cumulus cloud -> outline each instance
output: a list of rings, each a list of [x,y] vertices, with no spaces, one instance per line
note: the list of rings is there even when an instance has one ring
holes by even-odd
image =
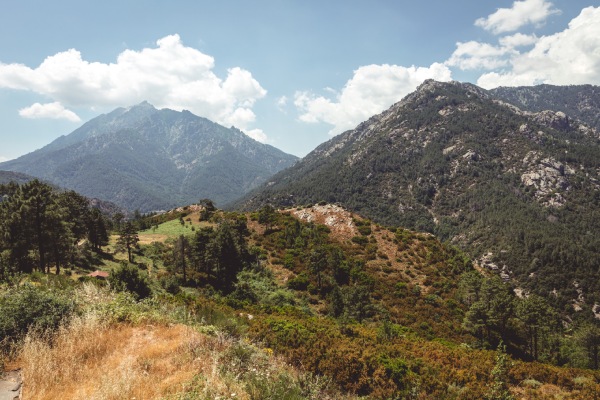
[[[464,70],[484,69],[491,70],[507,65],[509,61],[504,57],[513,51],[511,47],[495,46],[490,44],[473,41],[462,43],[457,43],[457,47],[446,64],[450,66],[454,66]]]
[[[533,85],[543,83],[562,85],[571,84],[600,84],[600,7],[588,7],[583,9],[579,15],[570,22],[567,29],[552,35],[540,37],[530,50],[511,56],[509,68],[503,71],[496,71],[485,73],[478,79],[477,84],[485,88],[490,88],[501,86]]]
[[[234,125],[247,130],[256,117],[252,109],[254,102],[266,95],[266,90],[254,79],[249,71],[236,67],[229,69],[224,80],[214,73],[214,58],[183,44],[178,34],[158,39],[156,47],[123,51],[114,63],[89,62],[83,59],[79,51],[72,49],[47,57],[36,69],[20,64],[0,64],[0,87],[34,92],[48,97],[61,104],[71,107],[114,107],[130,105],[146,100],[159,108],[185,109],[226,125]]]
[[[260,129],[253,129],[249,130],[245,130],[244,133],[253,139],[257,141],[262,143],[266,143],[268,139],[265,133]]]
[[[495,12],[484,18],[480,18],[475,21],[475,25],[496,34],[514,31],[524,26],[531,24],[538,26],[542,25],[549,16],[560,13],[560,11],[554,8],[551,2],[544,0],[525,0],[514,2],[511,8],[500,8]]]
[[[534,45],[539,39],[534,35],[527,35],[520,33],[502,37],[499,40],[499,45],[495,45],[474,41],[464,42],[457,42],[455,50],[451,56],[446,62],[446,65],[459,68],[462,70],[477,70],[479,69],[492,70],[508,66],[512,57],[520,54],[517,48]]]
[[[81,122],[80,118],[73,112],[67,109],[59,102],[54,102],[45,104],[35,103],[28,107],[19,110],[19,115],[25,118],[34,119],[48,118],[53,119],[64,119],[73,122]]]
[[[394,65],[371,65],[363,66],[354,71],[354,75],[345,85],[340,93],[335,93],[333,98],[318,96],[306,91],[300,91],[295,94],[294,104],[300,112],[299,120],[309,123],[324,122],[334,126],[329,134],[338,134],[348,129],[352,129],[359,123],[378,113],[383,111],[412,91],[426,79],[434,79],[442,81],[450,81],[452,72],[444,65],[437,62],[428,67],[406,67]]]
[[[535,35],[528,35],[520,33],[515,34],[506,36],[500,38],[499,41],[500,45],[507,48],[514,48],[533,45],[538,41],[538,37]]]

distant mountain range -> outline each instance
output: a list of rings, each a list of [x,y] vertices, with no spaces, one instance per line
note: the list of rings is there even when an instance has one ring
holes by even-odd
[[[21,173],[10,171],[4,171],[0,170],[0,184],[7,184],[13,182],[19,184],[26,183],[36,178],[29,175]]]
[[[489,91],[489,94],[495,98],[500,99],[517,106],[524,110],[535,112],[547,110],[562,111],[570,117],[577,119],[595,129],[600,130],[600,87],[591,85],[581,85],[559,86],[543,84],[536,86],[512,87],[500,87]]]
[[[275,173],[295,163],[297,158],[268,145],[259,143],[235,128],[227,128],[186,111],[178,112],[167,109],[158,110],[148,103],[144,102],[133,107],[119,108],[108,114],[94,118],[70,134],[59,138],[43,148],[11,161],[0,163],[0,170],[18,171],[49,181],[59,186],[74,190],[86,196],[104,199],[130,210],[138,209],[143,212],[171,208],[196,202],[203,198],[209,198],[219,205],[231,202],[257,186]]]
[[[525,100],[531,96],[537,98],[539,104],[558,104],[561,98],[541,101],[545,88],[505,89],[489,92],[471,84],[426,81],[414,92],[386,111],[321,145],[292,167],[277,174],[261,187],[235,204],[240,209],[256,209],[265,204],[280,206],[299,206],[322,201],[339,204],[383,224],[401,226],[434,233],[441,239],[459,245],[478,259],[481,265],[498,271],[506,280],[514,280],[525,290],[536,291],[547,296],[552,292],[565,308],[574,300],[590,307],[600,299],[600,282],[597,275],[600,265],[600,142],[597,130],[561,112],[552,111],[528,112],[506,103],[507,99],[521,98],[521,105],[533,104]],[[597,98],[591,97],[586,94],[573,94],[579,105],[562,108],[568,111],[579,110],[578,116],[592,121],[598,115]],[[545,87],[564,97],[557,87]],[[582,87],[597,93],[598,87]]]

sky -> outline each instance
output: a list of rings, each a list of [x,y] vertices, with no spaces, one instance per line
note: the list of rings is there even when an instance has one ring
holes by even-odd
[[[302,157],[327,140],[385,110],[418,87],[426,79],[468,81],[488,89],[501,86],[589,84],[600,85],[600,0],[453,0],[406,1],[402,0],[210,0],[105,0],[101,2],[54,0],[0,0],[0,162],[13,159],[42,147],[100,114],[146,101],[158,108],[185,109],[228,127],[233,125],[257,140]]]

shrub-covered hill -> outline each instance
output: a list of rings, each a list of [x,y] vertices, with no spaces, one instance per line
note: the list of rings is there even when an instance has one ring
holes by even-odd
[[[553,301],[559,309],[573,311],[573,302],[589,312],[599,300],[600,288],[598,279],[600,239],[600,150],[598,132],[565,115],[549,111],[530,113],[496,100],[485,91],[472,84],[428,82],[386,111],[323,144],[292,167],[275,175],[267,183],[236,205],[243,210],[257,209],[266,204],[277,206],[295,206],[323,201],[339,204],[379,223],[434,233],[441,240],[457,245],[479,261],[517,283],[526,292],[537,293]]]
[[[0,335],[22,356],[15,361],[24,368],[25,384],[41,399],[63,388],[90,390],[88,396],[134,396],[138,398],[213,398],[217,396],[270,399],[387,398],[546,398],[585,399],[600,390],[593,342],[600,334],[597,327],[563,319],[540,297],[516,298],[510,284],[476,269],[461,251],[438,241],[433,235],[379,225],[334,205],[323,204],[277,211],[267,206],[252,214],[227,213],[216,210],[206,203],[129,221],[113,238],[100,259],[121,259],[121,264],[107,263],[109,287],[85,277],[80,284],[64,274],[83,267],[84,259],[63,268],[60,275],[35,273],[8,279],[0,294]],[[135,237],[130,263],[125,248],[113,251],[113,241],[127,236]],[[108,373],[96,393],[86,381],[100,370]],[[63,359],[82,368],[55,368]],[[114,374],[117,365],[128,365],[129,374]],[[113,335],[121,340],[103,341]]]

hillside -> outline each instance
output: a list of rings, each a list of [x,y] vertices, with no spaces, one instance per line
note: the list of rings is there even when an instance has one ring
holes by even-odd
[[[597,274],[600,260],[597,256],[600,245],[598,230],[600,223],[600,150],[598,132],[559,112],[525,112],[505,103],[496,101],[484,90],[470,84],[427,81],[414,92],[384,112],[321,145],[294,166],[279,173],[236,205],[243,209],[257,209],[263,205],[294,206],[323,201],[339,204],[380,223],[434,233],[441,240],[459,245],[485,266],[518,283],[524,291],[536,292],[555,302],[558,309],[572,311],[582,306],[588,313],[600,298]]]
[[[0,364],[13,380],[21,367],[23,396],[39,399],[100,398],[200,398],[233,397],[245,399],[446,398],[546,398],[585,399],[598,391],[598,327],[583,319],[571,319],[553,310],[549,302],[538,296],[518,297],[511,284],[476,266],[457,247],[442,243],[431,234],[384,227],[337,205],[322,203],[280,210],[268,206],[247,214],[219,211],[208,201],[130,220],[106,220],[75,192],[60,192],[35,180],[19,187],[8,186],[9,195],[0,205]],[[107,280],[89,274],[92,270],[102,270]]]
[[[156,226],[138,233],[142,244],[135,252],[134,264],[125,265],[122,252],[107,247],[103,259],[121,260],[121,265],[106,264],[112,291],[101,282],[82,277],[79,284],[65,275],[39,274],[25,275],[19,287],[0,286],[0,331],[21,349],[17,360],[6,358],[9,368],[23,368],[23,395],[38,398],[214,398],[218,396],[253,399],[448,398],[503,398],[543,399],[548,398],[585,399],[598,390],[598,372],[579,368],[594,360],[581,338],[581,326],[570,325],[576,336],[565,336],[556,317],[543,317],[547,304],[536,302],[537,347],[528,347],[531,334],[525,323],[529,314],[521,311],[533,301],[518,298],[498,279],[475,272],[465,255],[428,235],[401,229],[387,229],[334,205],[323,204],[279,211],[266,208],[247,215],[185,207],[138,223]],[[47,329],[57,329],[53,335],[30,332],[26,340],[13,342],[34,322]],[[502,338],[512,356],[485,348],[496,346]],[[218,277],[232,268],[237,272],[225,281]],[[483,314],[487,316],[483,326],[470,325]],[[129,289],[120,288],[119,282],[138,282]],[[156,234],[164,235],[156,243],[146,240]],[[191,244],[190,251],[180,251],[181,242]],[[565,353],[558,368],[556,356]],[[562,337],[560,349],[552,344]],[[140,291],[141,285],[150,288],[150,292]],[[216,244],[226,246],[222,254]],[[20,324],[10,323],[18,315]]]
[[[5,184],[12,182],[19,184],[25,183],[36,178],[25,174],[9,171],[0,171],[0,185]]]
[[[129,210],[138,209],[143,212],[171,208],[178,205],[189,204],[204,198],[210,198],[218,204],[231,202],[264,181],[274,173],[293,164],[297,159],[268,145],[256,142],[235,128],[226,128],[186,111],[178,112],[168,109],[158,110],[145,102],[129,108],[120,108],[91,120],[70,134],[59,138],[43,148],[16,159],[0,164],[0,169],[22,172],[51,182],[62,187],[75,190],[83,195],[107,200]]]

